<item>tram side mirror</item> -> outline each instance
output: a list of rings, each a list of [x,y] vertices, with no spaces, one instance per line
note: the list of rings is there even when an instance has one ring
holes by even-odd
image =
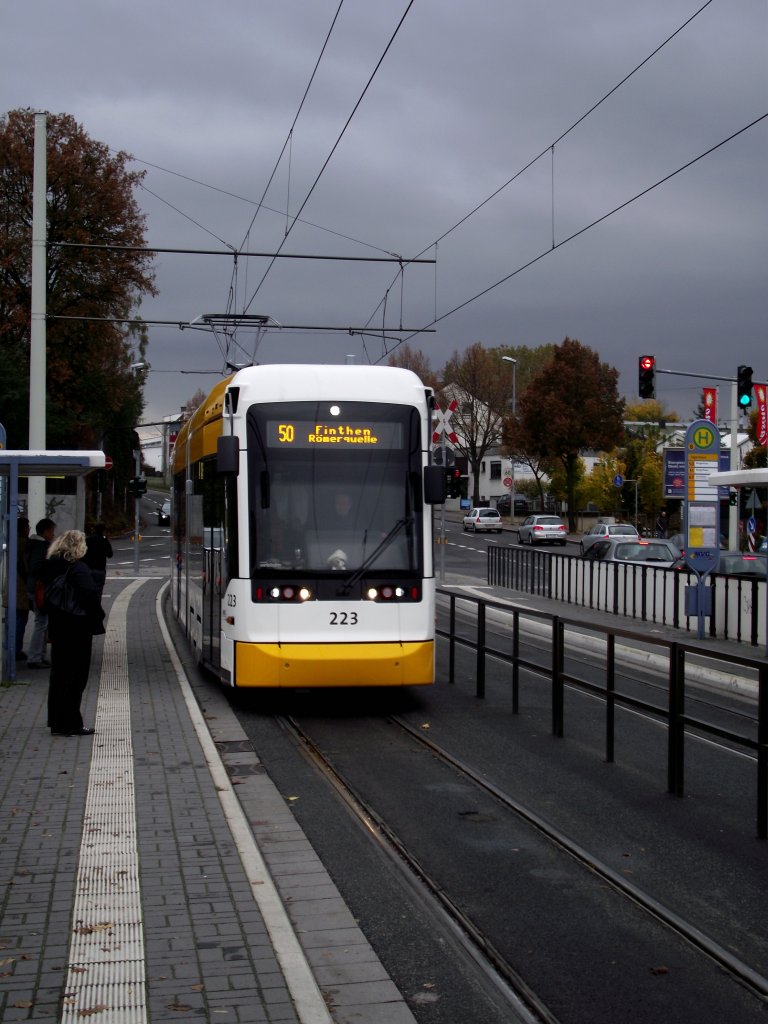
[[[223,435],[218,438],[217,447],[217,454],[216,469],[219,474],[224,474],[237,475],[239,471],[239,442],[237,437],[232,435]]]
[[[435,465],[424,466],[424,500],[426,504],[435,505],[444,503],[447,496],[446,476],[444,467]]]

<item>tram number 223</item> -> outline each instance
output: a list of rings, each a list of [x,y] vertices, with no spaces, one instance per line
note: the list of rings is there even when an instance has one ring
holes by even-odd
[[[351,612],[330,612],[330,626],[354,626],[358,624],[358,613],[353,611]]]

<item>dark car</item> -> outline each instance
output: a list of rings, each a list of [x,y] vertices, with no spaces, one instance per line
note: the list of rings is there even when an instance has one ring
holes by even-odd
[[[170,520],[171,504],[169,500],[160,505],[157,506],[157,511],[158,525],[161,526],[170,524]]]
[[[734,551],[721,551],[717,573],[725,575],[751,579],[755,578],[766,579],[766,563],[768,556],[764,554]]]
[[[511,506],[511,495],[507,494],[500,497],[496,500],[496,508],[499,513],[503,515],[509,515]],[[527,515],[529,506],[527,500],[523,497],[516,496],[514,502],[515,515]]]

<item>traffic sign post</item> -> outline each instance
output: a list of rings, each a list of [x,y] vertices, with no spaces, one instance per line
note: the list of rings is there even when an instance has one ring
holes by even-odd
[[[685,562],[695,574],[698,582],[694,588],[689,588],[687,596],[692,602],[685,608],[688,614],[698,614],[698,639],[704,639],[704,617],[712,611],[706,600],[712,596],[703,579],[718,566],[720,546],[719,503],[718,486],[709,482],[709,474],[717,471],[720,452],[720,435],[714,425],[707,420],[698,419],[687,428],[685,444],[686,458],[686,489],[684,507]]]
[[[436,464],[443,465],[447,467],[453,465],[455,458],[454,451],[445,444],[445,437],[454,445],[458,442],[458,437],[451,427],[451,421],[454,413],[458,408],[458,403],[454,398],[444,412],[436,405],[434,411],[434,424],[432,438],[433,444],[437,446],[434,451],[433,458]],[[445,582],[445,502],[441,506],[440,531],[438,541],[440,548],[440,581]]]

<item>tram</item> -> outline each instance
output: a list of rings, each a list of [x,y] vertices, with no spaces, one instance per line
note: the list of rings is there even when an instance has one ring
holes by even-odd
[[[402,368],[347,365],[268,365],[243,368],[217,385],[177,435],[173,455],[171,594],[173,611],[199,661],[232,688],[376,687],[426,685],[434,682],[435,589],[431,506],[445,500],[445,471],[430,464],[433,397],[415,374]]]

